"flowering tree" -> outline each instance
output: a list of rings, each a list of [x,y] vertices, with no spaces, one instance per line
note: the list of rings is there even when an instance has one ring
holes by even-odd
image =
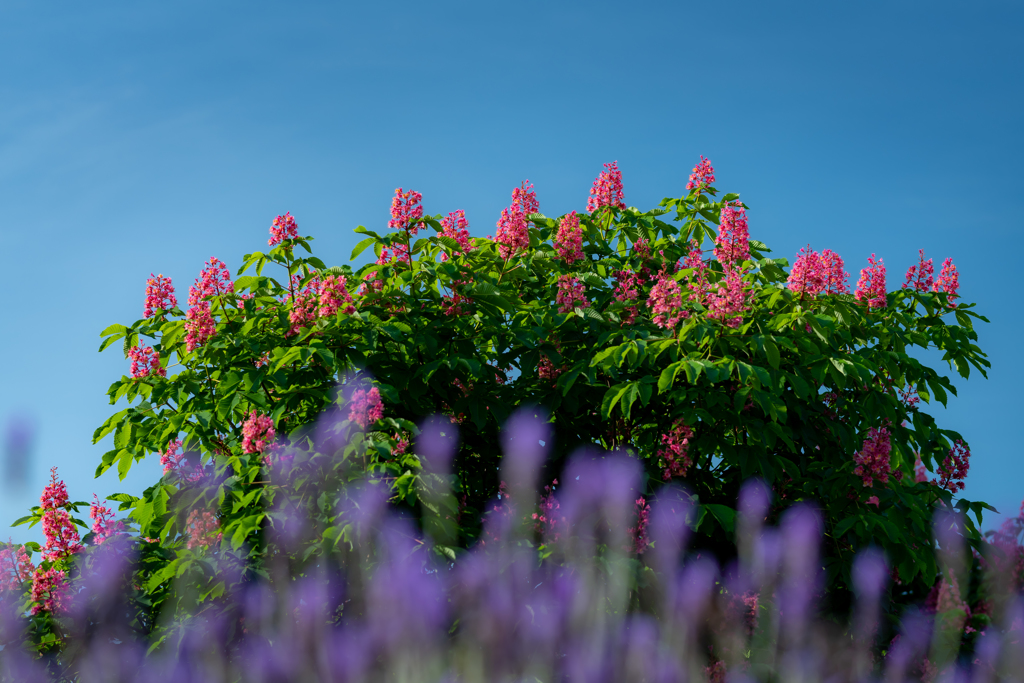
[[[644,212],[625,204],[620,169],[609,163],[595,182],[585,212],[547,218],[529,181],[514,189],[493,239],[471,238],[463,211],[427,216],[419,192],[396,190],[387,233],[363,228],[352,259],[371,248],[377,259],[365,266],[328,266],[317,258],[290,213],[273,220],[267,250],[245,254],[235,277],[217,257],[208,260],[180,310],[171,280],[158,275],[148,280],[142,319],[105,329],[101,351],[120,341],[131,370],[108,390],[111,403],[128,403],[95,431],[95,442],[114,435],[96,475],[115,467],[122,477],[142,457],[160,457],[165,474],[139,497],[112,494],[140,539],[138,626],[163,638],[159,620],[213,603],[232,583],[266,575],[282,560],[297,571],[355,542],[348,483],[367,476],[388,486],[391,502],[434,536],[436,552],[452,560],[473,543],[487,542],[483,520],[503,514],[502,499],[532,500],[545,487],[533,516],[536,544],[569,532],[558,512],[557,482],[570,455],[581,449],[628,454],[644,467],[634,489],[633,554],[645,553],[647,508],[667,483],[683,484],[693,499],[694,546],[727,561],[737,553],[735,503],[742,481],[757,477],[771,487],[774,502],[763,513],[772,522],[797,501],[815,501],[824,521],[823,561],[833,610],[847,608],[856,551],[876,543],[890,558],[897,605],[925,598],[941,570],[929,539],[934,506],[970,512],[980,524],[984,503],[957,499],[971,454],[962,435],[941,427],[925,408],[956,391],[949,378],[917,359],[914,349],[937,349],[962,378],[989,365],[976,343],[973,305],[958,301],[958,275],[948,259],[937,281],[922,253],[902,287],[889,291],[884,263],[871,255],[850,294],[846,262],[834,251],[803,249],[792,266],[749,235],[747,208],[734,193],[719,196],[711,163],[702,157],[683,195]],[[505,488],[500,431],[514,410],[531,406],[548,414],[551,433],[540,439],[551,452],[535,480],[519,492]],[[73,570],[74,546],[50,545],[43,555],[56,569],[31,602],[42,620],[60,609],[51,598]],[[417,440],[420,423],[435,413],[446,416],[445,446]],[[42,505],[25,518],[65,529],[66,500]],[[978,549],[984,540],[967,517],[963,534]],[[85,540],[96,544],[113,533],[105,526]],[[297,510],[305,521],[301,532],[288,530]],[[108,525],[109,510],[94,513]]]

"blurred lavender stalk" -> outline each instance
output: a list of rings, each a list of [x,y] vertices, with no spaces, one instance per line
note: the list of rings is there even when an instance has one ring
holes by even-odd
[[[135,556],[128,542],[111,542],[95,548],[85,560],[79,589],[60,623],[68,645],[60,654],[41,661],[22,649],[23,607],[6,595],[0,609],[0,681],[52,680],[169,682],[232,681],[428,682],[569,681],[591,682],[786,681],[1023,680],[1024,603],[1018,599],[1000,608],[1003,636],[994,629],[981,639],[974,662],[957,662],[943,631],[956,620],[952,587],[935,619],[923,613],[909,615],[884,661],[877,661],[880,608],[890,578],[883,554],[871,549],[857,557],[852,578],[857,599],[849,625],[826,622],[815,611],[824,588],[819,549],[823,525],[818,511],[805,504],[788,509],[777,529],[765,526],[771,494],[764,482],[748,482],[739,494],[737,526],[739,559],[723,568],[707,553],[686,554],[698,505],[683,488],[664,487],[651,507],[649,527],[637,518],[640,471],[637,461],[609,453],[578,452],[565,467],[557,512],[542,526],[534,518],[540,474],[552,435],[542,416],[519,412],[505,429],[503,476],[507,493],[491,505],[480,544],[458,556],[430,551],[436,546],[452,547],[450,466],[459,436],[454,425],[436,417],[424,423],[416,445],[424,466],[425,535],[388,508],[386,486],[370,482],[350,483],[338,514],[352,526],[351,544],[294,574],[284,557],[315,539],[309,522],[285,503],[271,511],[271,542],[283,550],[269,565],[270,580],[239,581],[238,568],[219,563],[236,589],[177,624],[164,624],[173,637],[150,655],[134,638],[125,603]],[[955,515],[938,514],[935,524],[943,574],[951,586],[964,579],[965,551]],[[291,458],[282,450],[274,477],[287,482]],[[315,438],[333,445],[337,436],[330,425],[320,427]]]

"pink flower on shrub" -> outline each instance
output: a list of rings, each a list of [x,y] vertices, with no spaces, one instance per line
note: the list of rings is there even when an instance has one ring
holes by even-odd
[[[31,592],[31,597],[34,604],[31,609],[33,616],[45,611],[54,614],[66,612],[70,596],[70,588],[66,580],[65,572],[56,568],[51,568],[45,571],[40,567],[33,576],[33,582]]]
[[[559,228],[554,241],[554,247],[558,255],[567,265],[583,258],[582,241],[582,231],[578,214],[573,210],[561,219]]]
[[[577,277],[569,275],[563,275],[558,277],[558,290],[556,296],[556,303],[558,306],[558,312],[563,314],[567,313],[571,313],[577,308],[588,308],[590,304],[586,296],[586,287]]]
[[[201,463],[194,467],[189,466],[188,462],[185,457],[184,453],[179,452],[183,443],[176,439],[169,442],[165,451],[160,454],[160,462],[163,467],[163,474],[165,475],[171,472],[175,472],[186,482],[193,483],[202,479],[206,473]]]
[[[105,506],[106,500],[101,504],[96,495],[94,493],[94,500],[90,507],[90,518],[94,520],[92,527],[92,531],[94,535],[93,540],[96,545],[101,544],[108,539],[124,532],[124,526],[123,522],[114,520],[115,514],[112,509]]]
[[[823,293],[828,295],[835,294],[847,294],[849,291],[846,283],[849,275],[844,269],[844,263],[842,258],[836,253],[829,249],[824,249],[821,256],[823,270],[824,286]]]
[[[554,490],[558,483],[557,477],[551,484],[544,487],[544,492],[539,501],[539,512],[531,514],[534,522],[534,532],[539,535],[547,543],[556,542],[560,536],[559,522],[565,519],[558,516],[560,505],[554,494]]]
[[[339,310],[348,315],[354,314],[356,310],[351,296],[346,287],[346,278],[342,275],[327,275],[323,280],[319,289],[319,307],[317,313],[319,317],[334,317]]]
[[[195,306],[208,297],[219,296],[235,291],[230,276],[230,271],[224,263],[215,257],[211,257],[206,263],[204,268],[189,290],[188,305]]]
[[[881,308],[886,306],[886,271],[883,260],[879,258],[876,262],[874,253],[868,260],[869,266],[861,270],[855,293],[855,297],[858,301],[867,302],[869,308]]]
[[[825,290],[825,271],[823,259],[818,252],[812,250],[808,247],[801,249],[792,268],[787,281],[788,288],[795,294],[813,296]]]
[[[626,530],[630,537],[630,551],[638,555],[642,555],[649,546],[650,542],[648,536],[648,531],[650,507],[642,495],[635,502],[636,525]]]
[[[198,548],[207,548],[222,541],[223,535],[220,531],[220,523],[215,514],[211,512],[193,509],[190,513],[186,522],[185,534],[186,538],[186,547],[190,550]]]
[[[270,416],[261,414],[253,409],[243,424],[243,435],[242,448],[244,453],[263,453],[272,443],[275,436],[273,420]]]
[[[447,236],[457,241],[462,252],[470,252],[472,248],[469,240],[468,221],[466,220],[464,210],[459,210],[449,213],[441,222],[442,230],[439,236]],[[443,262],[448,259],[448,253],[442,252],[441,257]]]
[[[205,345],[211,338],[217,334],[216,325],[212,315],[209,301],[201,301],[190,308],[186,313],[186,319],[184,323],[186,348],[188,352]]]
[[[688,470],[693,463],[692,459],[689,455],[690,440],[693,436],[693,430],[681,419],[677,419],[669,432],[661,437],[661,447],[657,452],[659,463],[663,469],[663,480],[668,481],[674,477],[685,477]]]
[[[383,417],[383,405],[378,387],[372,387],[368,390],[356,389],[352,394],[348,419],[354,422],[364,429],[379,420]]]
[[[587,211],[591,213],[602,207],[611,207],[617,209],[625,209],[626,207],[623,201],[623,187],[621,171],[617,168],[617,161],[604,164],[605,170],[600,173],[593,183],[588,200]]]
[[[301,289],[302,276],[296,275],[292,277],[291,288],[293,294],[286,295],[284,302],[292,304],[289,313],[289,319],[291,327],[285,336],[291,336],[299,333],[301,329],[312,327],[316,321],[320,303],[320,280],[317,276],[313,278]]]
[[[959,276],[955,266],[950,258],[944,260],[940,275],[933,285],[933,291],[946,293],[951,306],[956,307],[952,302],[958,297],[959,281]]]
[[[171,278],[165,278],[162,274],[155,276],[151,275],[146,284],[146,298],[143,317],[148,318],[152,316],[156,310],[168,310],[177,306],[177,300]]]
[[[715,182],[714,170],[709,160],[701,155],[700,160],[693,170],[686,187],[687,190],[696,190],[701,191]]]
[[[615,288],[613,294],[613,298],[617,301],[628,304],[636,302],[639,296],[640,280],[638,274],[628,269],[618,271],[615,276],[616,280]],[[630,325],[634,323],[638,315],[638,307],[635,305],[628,305],[624,310],[624,314],[622,320],[622,325]]]
[[[652,322],[659,327],[671,330],[682,320],[688,317],[688,311],[682,310],[682,294],[678,283],[666,273],[662,272],[649,294],[648,305],[652,315]]]
[[[721,211],[719,230],[714,251],[715,256],[725,269],[751,259],[749,248],[749,229],[745,209],[737,204],[724,205]]]
[[[30,578],[35,570],[35,567],[27,553],[24,545],[16,547],[9,544],[8,548],[0,549],[0,592],[20,589],[23,583]]]
[[[854,457],[856,465],[854,473],[861,478],[864,487],[872,486],[874,482],[887,483],[890,472],[890,460],[891,446],[889,430],[885,427],[870,429],[861,449]]]
[[[951,492],[956,493],[963,490],[965,486],[964,482],[969,470],[970,449],[960,440],[956,440],[946,457],[938,469],[939,480],[935,483]]]
[[[392,201],[391,210],[391,218],[387,227],[405,232],[410,236],[416,236],[420,226],[414,222],[422,218],[424,212],[421,202],[423,196],[419,193],[411,190],[406,192],[402,188],[398,188]]]
[[[42,526],[45,539],[43,550],[43,558],[50,560],[65,559],[82,549],[79,533],[66,508],[69,504],[65,483],[57,478],[57,467],[52,467],[51,472],[51,483],[45,487],[40,499],[40,506],[42,510]]]
[[[274,246],[288,240],[298,239],[299,237],[296,221],[289,211],[282,216],[280,215],[275,218],[270,229],[271,238],[267,241],[269,246]]]
[[[682,264],[682,268],[692,270],[688,278],[690,293],[687,300],[705,305],[710,286],[707,277],[707,265],[702,258],[703,253],[695,239],[691,239],[690,248]]]
[[[442,312],[447,316],[456,316],[469,315],[471,311],[470,305],[471,299],[457,292],[450,295],[444,295],[442,298]]]
[[[747,293],[740,273],[737,268],[728,268],[725,280],[718,283],[717,288],[711,289],[706,300],[709,318],[719,321],[731,328],[737,328],[742,322],[742,314],[749,310],[747,303]]]
[[[132,361],[130,371],[132,377],[138,379],[147,377],[151,375],[155,376],[166,377],[166,370],[160,365],[160,353],[152,348],[141,344],[129,349],[129,357]]]
[[[933,277],[934,271],[932,259],[924,260],[924,249],[919,249],[919,264],[911,266],[907,271],[903,288],[911,287],[917,291],[924,292],[931,291],[933,284]]]
[[[528,216],[539,211],[539,207],[533,187],[528,180],[523,182],[522,186],[514,189],[512,195],[513,201],[511,206],[503,210],[497,225],[495,240],[498,244],[499,254],[503,259],[507,259],[527,249],[529,245]]]

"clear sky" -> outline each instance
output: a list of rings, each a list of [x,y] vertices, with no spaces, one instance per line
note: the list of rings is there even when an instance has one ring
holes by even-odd
[[[83,5],[7,0],[0,5],[0,201],[2,211],[0,425],[33,425],[27,481],[0,470],[0,526],[36,502],[50,465],[58,465],[74,499],[140,489],[159,475],[158,463],[143,463],[122,483],[113,473],[91,480],[105,445],[91,446],[92,430],[112,412],[104,396],[107,385],[129,369],[117,349],[97,354],[100,329],[140,318],[149,272],[171,275],[182,295],[211,254],[237,269],[242,254],[265,246],[272,217],[290,210],[329,265],[347,260],[356,225],[385,228],[394,187],[420,190],[429,214],[464,208],[474,235],[489,235],[515,184],[529,177],[548,216],[584,207],[589,186],[605,161],[619,160],[628,204],[646,208],[683,191],[687,176],[701,153],[713,160],[720,189],[739,192],[748,206],[752,235],[789,259],[805,244],[840,252],[854,278],[872,252],[884,258],[893,290],[922,247],[937,263],[951,255],[961,273],[962,295],[993,321],[979,332],[994,367],[989,381],[972,375],[940,420],[967,436],[974,451],[966,495],[1014,512],[1024,496],[1024,467],[1019,434],[1022,329],[1018,262],[1022,244],[1023,5],[1018,2],[600,2],[436,3],[96,2]]]

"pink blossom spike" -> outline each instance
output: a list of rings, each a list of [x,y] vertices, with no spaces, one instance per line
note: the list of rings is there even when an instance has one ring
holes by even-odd
[[[556,303],[559,307],[558,312],[562,314],[571,313],[577,308],[588,308],[590,305],[586,295],[586,287],[579,278],[569,275],[563,275],[558,278],[558,290],[556,296]]]
[[[709,160],[701,155],[700,160],[693,170],[686,187],[687,190],[695,190],[701,192],[715,182],[714,170]]]
[[[737,204],[725,205],[721,211],[719,230],[714,251],[715,257],[726,269],[732,266],[737,266],[751,258],[749,247],[749,229],[745,209]]]
[[[420,226],[415,222],[423,217],[424,210],[421,204],[422,196],[419,192],[411,191],[405,191],[401,188],[397,188],[392,201],[391,212],[392,217],[387,226],[404,233],[409,237],[416,235]]]
[[[844,261],[838,254],[829,249],[824,249],[821,254],[824,282],[824,286],[823,293],[827,295],[842,294],[849,294],[847,282],[849,275],[844,269]]]
[[[682,295],[679,283],[665,273],[661,273],[657,281],[650,291],[648,302],[652,317],[652,322],[659,327],[670,330],[675,328],[679,322],[689,316],[689,312],[682,309]]]
[[[932,259],[924,260],[924,249],[919,249],[919,263],[909,268],[907,272],[903,286],[904,289],[911,287],[917,291],[924,292],[931,291],[933,284],[933,275],[934,271]]]
[[[372,387],[368,390],[357,389],[352,394],[348,419],[365,429],[383,417],[383,405],[378,387]]]
[[[955,307],[954,300],[958,298],[959,280],[959,276],[956,267],[949,257],[943,263],[939,278],[935,282],[932,288],[934,292],[946,292],[951,307]]]
[[[616,209],[624,209],[622,175],[617,166],[617,161],[604,164],[605,170],[600,173],[593,183],[587,205],[587,211],[591,213],[600,208],[609,207]]]
[[[562,217],[554,242],[554,247],[560,259],[568,265],[583,258],[582,241],[582,231],[578,214],[574,210]]]
[[[862,450],[855,454],[854,459],[856,465],[854,473],[861,478],[864,487],[872,486],[874,482],[887,483],[890,472],[890,462],[891,444],[889,430],[885,427],[871,428],[863,444]]]
[[[869,308],[883,308],[887,306],[886,295],[886,271],[883,260],[879,258],[875,261],[875,253],[868,260],[869,266],[861,270],[855,294],[857,300],[867,303]]]
[[[668,481],[674,477],[685,477],[688,470],[693,465],[693,460],[689,453],[690,441],[693,437],[693,430],[681,419],[677,419],[674,423],[672,429],[661,437],[662,446],[657,452],[659,463],[663,468],[663,480]]]
[[[175,308],[178,304],[171,278],[160,275],[155,276],[151,275],[146,284],[146,296],[143,317],[150,318],[156,310],[168,310]]]
[[[270,233],[271,237],[268,241],[268,246],[274,246],[288,240],[298,239],[299,237],[296,221],[289,211],[275,218],[270,228]]]
[[[252,410],[243,425],[243,433],[242,450],[246,453],[264,453],[274,441],[275,433],[272,418]]]
[[[469,225],[466,219],[464,210],[458,210],[449,214],[441,222],[442,230],[439,236],[445,236],[454,239],[459,245],[460,250],[465,254],[472,250],[468,229]],[[441,256],[442,261],[446,261],[449,255],[444,251]]]

